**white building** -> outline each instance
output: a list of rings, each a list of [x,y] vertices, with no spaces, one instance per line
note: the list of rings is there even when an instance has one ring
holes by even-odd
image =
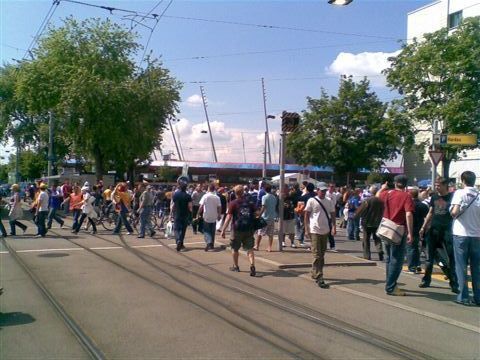
[[[410,41],[412,38],[422,39],[424,34],[434,32],[448,26],[451,31],[454,31],[462,19],[475,16],[480,16],[480,0],[439,0],[408,13],[407,28],[407,37]],[[428,154],[427,149],[423,152],[405,154],[405,173],[412,179],[420,180],[431,178],[431,165]],[[451,163],[449,174],[451,178],[456,178],[458,184],[460,181],[460,176],[462,172],[467,170],[474,171],[477,176],[477,185],[480,185],[480,149],[467,151],[467,156],[457,161]],[[418,143],[425,141],[431,142],[431,129],[424,128],[425,131],[418,134],[416,139]],[[442,173],[441,164],[438,168],[439,173]]]

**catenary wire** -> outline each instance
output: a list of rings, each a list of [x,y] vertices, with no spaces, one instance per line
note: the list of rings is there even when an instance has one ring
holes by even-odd
[[[29,55],[40,38],[48,25],[55,11],[60,3],[60,0],[53,0],[51,6],[43,20],[37,32],[33,38],[30,44],[23,57],[23,61]]]

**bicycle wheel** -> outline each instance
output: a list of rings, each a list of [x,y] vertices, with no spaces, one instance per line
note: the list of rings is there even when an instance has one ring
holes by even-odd
[[[115,211],[110,211],[101,216],[100,221],[105,230],[113,230],[115,226],[117,221],[118,215]]]

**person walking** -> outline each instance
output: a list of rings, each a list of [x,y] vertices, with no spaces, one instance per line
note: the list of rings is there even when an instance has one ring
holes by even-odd
[[[373,237],[374,243],[378,253],[379,261],[383,261],[384,257],[384,253],[382,243],[380,239],[376,234],[377,230],[382,218],[384,209],[383,203],[379,198],[375,196],[378,191],[378,186],[372,185],[368,191],[373,195],[361,203],[355,214],[355,218],[360,219],[363,229],[362,245],[363,249],[363,255],[364,259],[371,260],[371,253],[370,238]]]
[[[11,190],[13,193],[10,199],[9,223],[10,225],[10,235],[15,236],[16,234],[16,226],[20,227],[23,231],[24,234],[28,227],[19,221],[23,216],[23,210],[21,205],[20,190],[20,186],[17,184],[12,184]]]
[[[284,188],[283,212],[284,232],[284,236],[289,238],[292,248],[296,248],[295,241],[295,237],[296,231],[295,227],[296,225],[295,212],[294,211],[295,207],[294,203],[296,194],[294,188],[290,191],[287,185],[285,183]],[[287,246],[285,239],[282,243],[282,246],[285,247]]]
[[[139,200],[139,206],[138,210],[140,218],[140,230],[138,238],[144,238],[147,227],[150,232],[150,237],[154,237],[155,233],[151,223],[151,215],[153,210],[154,204],[154,195],[152,189],[150,185],[141,184],[140,187],[141,194]]]
[[[0,232],[2,237],[7,237],[7,232],[2,222],[2,212],[0,208]],[[3,199],[1,193],[0,195],[0,207],[2,208],[6,205]]]
[[[448,278],[452,292],[458,293],[458,285],[455,272],[455,261],[453,249],[452,226],[453,219],[449,211],[453,195],[448,190],[448,180],[442,177],[438,177],[435,182],[436,194],[431,195],[430,208],[428,213],[419,232],[419,236],[423,237],[428,228],[429,235],[427,241],[427,257],[425,267],[425,273],[419,286],[421,288],[425,288],[430,286],[432,272],[435,260],[436,252],[439,251],[446,254],[445,259],[442,260],[442,269]]]
[[[384,210],[383,217],[388,219],[399,225],[406,226],[404,234],[399,244],[385,242],[386,257],[386,283],[385,288],[387,295],[398,296],[404,296],[405,292],[398,288],[397,281],[401,273],[405,254],[405,246],[406,242],[410,244],[413,242],[413,213],[415,209],[412,198],[409,193],[405,191],[407,185],[408,179],[405,175],[398,175],[394,177],[394,189],[390,190],[387,182],[383,184],[376,196],[382,200],[384,205]]]
[[[35,213],[37,220],[36,219],[37,227],[37,237],[45,237],[47,232],[46,225],[46,221],[48,214],[49,210],[48,206],[49,202],[49,196],[46,190],[48,187],[46,183],[41,183],[39,187],[40,188],[40,192],[36,201],[36,213]]]
[[[115,209],[118,214],[116,225],[112,233],[116,235],[120,234],[121,228],[123,224],[127,230],[128,236],[134,232],[132,227],[127,218],[127,215],[131,209],[131,204],[132,198],[128,191],[127,185],[124,183],[119,183],[116,187],[112,193],[112,198],[115,205]]]
[[[421,272],[420,251],[420,235],[419,233],[422,226],[425,218],[429,211],[428,207],[419,199],[419,194],[418,189],[412,187],[409,191],[411,195],[414,202],[415,209],[413,215],[413,242],[410,244],[407,243],[406,253],[407,251],[407,264],[409,272],[415,274]]]
[[[219,197],[216,192],[215,184],[211,183],[208,188],[208,192],[201,198],[200,203],[200,207],[198,213],[198,217],[203,218],[203,229],[205,242],[206,244],[205,251],[212,250],[214,249],[215,236],[216,230],[216,222],[221,219],[222,208],[221,201]]]
[[[453,235],[453,244],[455,260],[455,269],[459,287],[459,292],[456,299],[457,303],[468,306],[473,305],[480,306],[480,192],[474,188],[476,176],[472,171],[466,171],[461,174],[461,180],[463,185],[463,189],[457,190],[453,196],[450,209],[452,217],[454,218],[452,231]],[[469,298],[469,291],[467,281],[467,266],[469,262],[472,281],[473,293],[473,303]]]
[[[304,221],[305,217],[304,209],[309,199],[316,196],[314,184],[308,182],[305,186],[303,193],[302,191],[302,196],[298,199],[297,204],[295,211],[298,217],[300,224],[301,233],[299,239],[299,247],[305,247],[304,238],[305,240],[305,234],[308,234]]]
[[[349,240],[355,240],[360,241],[360,219],[354,216],[361,203],[360,198],[360,194],[361,190],[357,188],[352,194],[348,200],[347,204],[348,210],[347,231]]]
[[[176,248],[177,252],[185,249],[184,240],[189,221],[192,216],[193,207],[192,202],[192,198],[187,192],[187,179],[184,177],[180,177],[177,181],[179,188],[175,192],[172,197],[171,204],[171,210],[170,219],[174,219],[174,228],[176,243]]]
[[[245,197],[243,187],[240,185],[236,185],[234,189],[236,199],[230,202],[228,208],[227,217],[223,225],[221,232],[221,237],[224,238],[226,237],[225,233],[231,222],[233,224],[232,228],[230,244],[232,251],[233,265],[229,270],[236,272],[240,272],[239,263],[238,264],[240,246],[246,251],[250,264],[250,276],[256,276],[255,259],[253,247],[254,243],[254,230],[253,223],[255,216],[256,205],[250,201]]]
[[[191,195],[193,208],[192,206],[192,219],[196,219],[200,207],[200,203],[201,199],[204,195],[204,193],[201,184],[196,186]],[[197,231],[201,232],[202,233],[203,232],[203,228],[201,218],[197,221],[192,221],[192,225],[193,233],[197,235]]]
[[[84,220],[88,217],[88,221],[92,227],[92,234],[96,234],[97,230],[96,225],[94,219],[96,219],[97,215],[93,205],[95,201],[94,196],[90,192],[90,188],[87,186],[83,186],[81,189],[82,196],[82,200],[80,204],[81,206],[81,215],[74,229],[73,233],[77,235],[80,230]]]
[[[317,195],[307,201],[305,209],[304,221],[306,234],[310,237],[312,245],[311,246],[313,257],[311,276],[320,288],[326,289],[330,286],[324,281],[323,274],[324,260],[329,234],[336,235],[336,227],[335,204],[332,200],[326,197],[326,193],[328,188],[324,182],[319,182],[317,188]]]
[[[338,202],[339,198],[342,196],[336,189],[335,183],[330,183],[328,186],[328,191],[327,189],[326,197],[332,201],[335,205],[335,212],[337,215],[339,207]],[[330,232],[329,237],[329,243],[330,249],[332,252],[336,252],[335,242],[335,238]]]
[[[68,205],[69,211],[72,212],[73,216],[72,233],[75,232],[81,213],[82,197],[81,189],[78,185],[74,185],[72,189],[72,191],[67,200],[69,201],[63,200],[65,201],[61,204],[65,206],[64,207]]]
[[[263,236],[268,236],[268,243],[267,252],[272,252],[273,239],[275,228],[275,219],[278,218],[278,198],[271,193],[272,188],[270,184],[266,184],[264,188],[265,194],[261,200],[261,205],[260,216],[266,221],[267,225],[257,231],[256,240],[254,250],[259,250],[260,243]]]
[[[68,215],[70,210],[70,203],[69,205],[70,200],[70,196],[73,191],[73,189],[68,179],[66,179],[60,189],[63,197],[63,203],[62,203],[65,215]]]
[[[49,209],[47,225],[47,229],[51,229],[52,223],[54,219],[62,228],[64,224],[63,219],[57,215],[58,208],[60,209],[63,199],[63,195],[61,192],[60,188],[58,188],[56,184],[53,184],[50,190],[49,203]]]

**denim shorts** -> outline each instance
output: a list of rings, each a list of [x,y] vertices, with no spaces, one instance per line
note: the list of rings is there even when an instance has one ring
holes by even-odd
[[[231,247],[234,251],[238,251],[240,249],[241,245],[245,251],[247,251],[252,249],[254,245],[254,232],[252,231],[238,232],[240,231],[234,231],[233,233],[233,237],[230,241],[230,245]]]

